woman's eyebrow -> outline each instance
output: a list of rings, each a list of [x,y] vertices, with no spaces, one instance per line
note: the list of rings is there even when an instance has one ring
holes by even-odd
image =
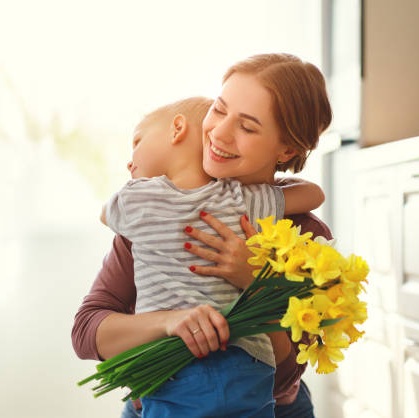
[[[246,119],[250,120],[254,122],[260,126],[262,127],[262,125],[260,121],[256,117],[243,113],[239,113],[239,116]]]
[[[251,115],[244,113],[239,113],[239,116],[246,119],[250,120],[254,122],[260,126],[262,126],[262,125],[258,118],[255,117]],[[227,103],[220,97],[218,97],[218,100],[227,108],[228,108]]]

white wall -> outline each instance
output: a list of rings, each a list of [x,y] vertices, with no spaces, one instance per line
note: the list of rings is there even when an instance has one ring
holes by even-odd
[[[0,416],[10,418],[90,418],[119,417],[122,393],[112,393],[96,400],[88,387],[77,388],[76,382],[94,371],[95,361],[80,361],[73,352],[70,336],[74,315],[88,290],[113,237],[97,220],[103,198],[126,179],[125,162],[129,157],[131,131],[140,116],[154,106],[181,96],[196,94],[214,95],[218,89],[222,72],[237,59],[254,53],[270,51],[288,51],[320,64],[320,33],[317,1],[237,0],[228,1],[162,0],[150,2],[133,0],[111,1],[0,0],[0,234]],[[98,148],[108,147],[108,173],[112,180],[102,196],[78,169],[85,149],[80,148],[80,158],[69,160],[58,155],[53,139],[52,121],[59,114],[65,132],[84,126]],[[89,170],[93,178],[98,167],[93,159]]]
[[[81,301],[82,296],[86,294],[110,242],[111,236],[97,221],[99,204],[86,184],[70,164],[58,159],[49,149],[32,147],[30,151],[17,153],[15,148],[0,142],[0,154],[2,193],[1,227],[0,324],[1,334],[0,341],[0,415],[4,417],[17,418],[29,416],[42,418],[55,417],[79,418],[84,417],[119,416],[121,393],[112,394],[99,400],[94,400],[89,389],[76,387],[76,382],[94,371],[95,362],[78,360],[72,350],[70,333],[74,315]]]

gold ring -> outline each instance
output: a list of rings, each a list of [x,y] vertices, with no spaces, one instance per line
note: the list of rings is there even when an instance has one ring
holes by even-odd
[[[196,329],[191,331],[191,334],[194,335],[202,330],[200,328],[196,328]]]

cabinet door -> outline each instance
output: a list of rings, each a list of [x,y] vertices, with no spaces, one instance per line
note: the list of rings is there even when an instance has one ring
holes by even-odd
[[[401,215],[402,219],[401,256],[401,272],[399,296],[400,300],[400,311],[403,315],[415,320],[419,320],[419,161],[403,165],[401,172],[401,184],[402,188],[401,193],[402,198],[401,200],[402,206]]]
[[[402,392],[403,406],[402,416],[406,418],[419,418],[419,322],[404,320],[404,334],[402,339],[404,347],[403,348],[403,383]]]
[[[357,192],[358,196],[357,210],[355,226],[355,251],[364,257],[370,266],[369,283],[367,294],[369,305],[374,305],[386,312],[397,312],[397,296],[396,265],[395,258],[397,251],[396,243],[393,238],[397,219],[394,195],[396,184],[396,172],[394,166],[384,169],[376,169],[368,172],[364,172],[359,175],[359,179]]]
[[[404,397],[403,406],[404,412],[403,416],[406,418],[419,418],[419,359],[409,356],[406,360],[404,367],[404,386],[403,399]],[[418,353],[419,358],[419,347],[417,347]]]

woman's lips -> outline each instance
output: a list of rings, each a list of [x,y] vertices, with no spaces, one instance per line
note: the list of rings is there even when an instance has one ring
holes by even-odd
[[[229,153],[218,148],[211,142],[210,144],[210,148],[211,150],[216,156],[228,159],[232,159],[237,158],[240,156],[233,154]]]

